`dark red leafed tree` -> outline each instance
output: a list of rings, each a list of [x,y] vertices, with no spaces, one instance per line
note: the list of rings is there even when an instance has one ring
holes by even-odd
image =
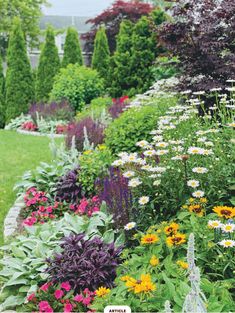
[[[117,0],[111,7],[107,9],[102,13],[93,19],[88,20],[87,23],[91,23],[92,25],[91,31],[83,35],[83,38],[86,42],[86,48],[85,46],[86,51],[91,52],[93,51],[94,40],[97,30],[103,25],[105,26],[106,32],[108,39],[110,50],[112,52],[114,52],[116,44],[115,38],[119,31],[120,25],[123,19],[127,19],[135,23],[140,17],[144,15],[148,15],[153,9],[151,5],[147,3],[142,3],[136,0],[130,1]]]
[[[180,0],[173,10],[173,15],[174,21],[166,23],[161,29],[160,34],[161,42],[174,54],[178,56],[181,62],[181,66],[185,75],[181,85],[185,88],[191,88],[195,90],[203,90],[218,87],[225,87],[227,79],[235,77],[235,0]]]

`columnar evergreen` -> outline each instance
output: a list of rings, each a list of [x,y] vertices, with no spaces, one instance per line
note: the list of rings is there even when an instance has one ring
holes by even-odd
[[[108,44],[108,41],[104,27],[101,27],[98,31],[96,35],[95,41],[94,52],[92,58],[92,68],[96,69],[99,73],[102,78],[106,81],[107,79],[107,73],[109,69],[110,57],[110,52]]]
[[[29,103],[34,99],[33,79],[31,71],[30,63],[27,55],[25,39],[21,27],[21,23],[19,18],[15,18],[13,22],[12,31],[10,35],[9,44],[7,54],[7,62],[6,89],[6,121],[8,122],[11,118],[15,118],[22,113],[26,113],[28,109]]]
[[[125,20],[121,24],[119,33],[117,37],[117,48],[115,53],[111,60],[110,65],[110,82],[111,86],[110,91],[113,97],[119,97],[125,94],[131,87],[131,64],[130,59],[131,61],[132,36],[134,24],[131,21]]]
[[[75,28],[71,27],[69,27],[67,31],[67,32],[64,49],[64,55],[62,63],[62,67],[67,67],[69,63],[70,64],[74,64],[76,63],[80,65],[83,65],[83,61],[81,48],[79,40],[79,36],[77,31]]]
[[[5,81],[3,71],[2,60],[0,55],[0,128],[3,128],[5,124],[5,110],[4,95],[4,85]]]
[[[53,29],[49,26],[46,33],[46,39],[40,56],[38,69],[37,73],[36,90],[36,97],[38,101],[49,101],[49,95],[52,89],[55,75],[59,72],[60,66],[60,61],[57,48],[55,42],[55,38]]]

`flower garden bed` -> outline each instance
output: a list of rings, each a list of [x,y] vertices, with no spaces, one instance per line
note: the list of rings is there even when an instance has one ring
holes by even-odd
[[[234,126],[232,109],[233,94],[217,96],[218,101],[203,116],[198,115],[198,107],[204,110],[203,93],[190,95],[188,92],[169,96],[169,104],[165,96],[162,101],[153,90],[139,98],[136,105],[119,115],[104,131],[104,143],[100,142],[95,146],[86,138],[86,149],[82,151],[80,143],[71,139],[70,149],[59,148],[52,144],[55,158],[51,164],[42,163],[36,170],[25,174],[16,187],[24,202],[20,214],[23,227],[14,239],[2,249],[7,257],[1,260],[2,268],[0,274],[3,284],[0,298],[2,310],[11,309],[27,312],[72,312],[103,311],[107,305],[129,305],[134,312],[168,312],[197,312],[200,305],[200,312],[223,312],[234,311],[234,282],[235,214],[233,190],[234,178],[234,142],[232,138]],[[118,130],[122,137],[125,129],[121,122],[129,117],[129,110],[139,118],[143,106],[145,114],[157,110],[155,127],[151,131],[144,129],[139,133],[127,131],[125,139],[118,142]],[[151,102],[157,104],[149,109]]]

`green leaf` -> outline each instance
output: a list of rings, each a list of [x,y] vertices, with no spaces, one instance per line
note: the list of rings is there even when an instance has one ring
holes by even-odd
[[[8,309],[15,309],[16,305],[20,305],[24,303],[25,298],[21,296],[17,295],[19,296],[9,296],[0,306],[0,311],[2,311]]]
[[[16,246],[12,245],[11,248],[12,252],[15,257],[22,258],[22,259],[26,258],[26,254],[24,253],[22,249],[17,248]]]
[[[113,242],[114,240],[114,234],[113,230],[109,230],[105,232],[103,236],[103,241],[108,244]]]

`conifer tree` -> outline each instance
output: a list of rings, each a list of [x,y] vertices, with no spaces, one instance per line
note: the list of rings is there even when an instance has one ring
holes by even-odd
[[[62,67],[66,67],[70,64],[74,64],[76,63],[80,65],[83,65],[83,61],[81,47],[80,45],[78,33],[76,29],[72,27],[69,27],[67,31],[65,43],[64,48],[64,56],[62,62]]]
[[[42,49],[39,61],[39,64],[37,72],[36,91],[36,97],[38,101],[49,101],[49,95],[52,89],[55,75],[58,74],[60,67],[60,61],[57,48],[55,42],[55,38],[53,29],[49,26],[47,30],[46,35],[45,43]]]
[[[27,54],[26,45],[21,27],[21,23],[19,18],[15,18],[13,22],[12,31],[10,35],[9,44],[7,54],[7,62],[6,89],[6,98],[5,102],[6,108],[6,120],[7,122],[11,119],[16,117],[22,113],[26,113],[28,109],[30,102],[34,99],[33,80],[30,64]]]
[[[92,68],[97,70],[102,78],[106,81],[107,81],[107,73],[109,69],[110,56],[110,52],[108,44],[108,42],[104,27],[101,27],[98,31],[96,35],[95,42],[94,50],[92,58]]]
[[[2,60],[0,55],[0,128],[3,128],[5,125],[5,116],[6,114],[5,109],[6,111],[4,100],[4,85],[5,81],[3,71]]]
[[[110,67],[109,71],[110,75],[110,79],[109,80],[111,84],[110,92],[113,97],[119,97],[126,94],[126,93],[131,87],[131,65],[130,61],[131,57],[132,39],[131,41],[133,30],[134,24],[128,20],[124,20],[121,24],[119,33],[117,37],[117,48],[112,59],[110,63]]]

